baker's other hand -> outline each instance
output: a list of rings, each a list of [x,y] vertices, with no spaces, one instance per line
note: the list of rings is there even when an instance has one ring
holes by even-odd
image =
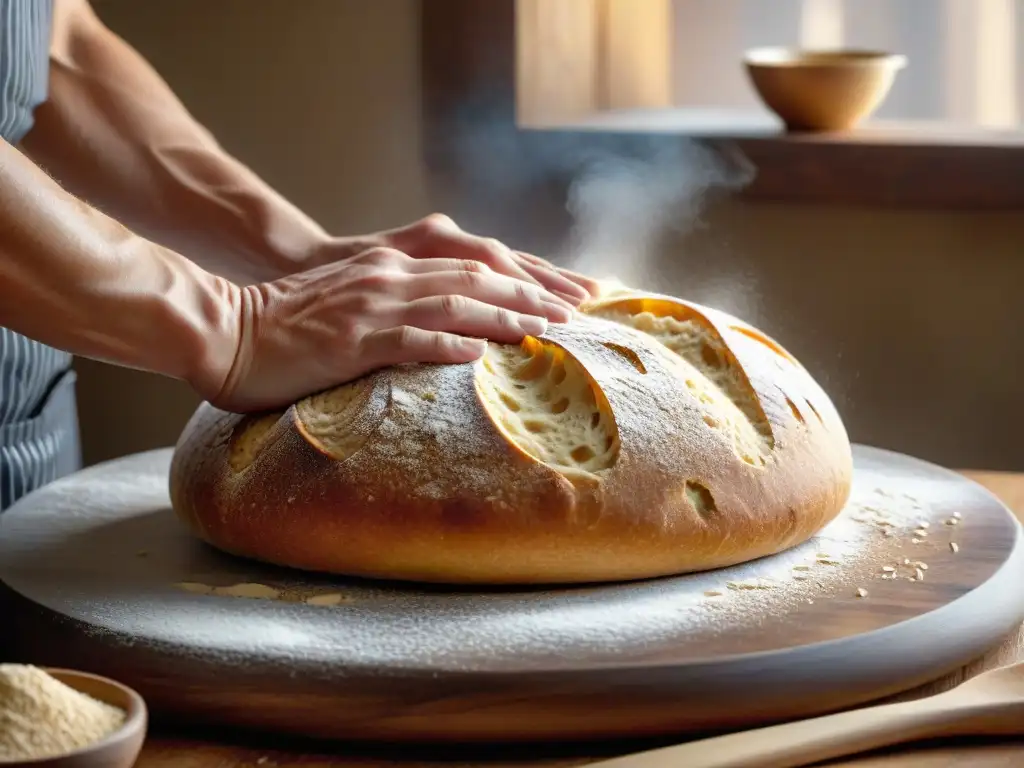
[[[574,313],[571,303],[536,283],[498,272],[481,261],[450,258],[415,258],[395,249],[373,248],[348,259],[290,275],[276,281],[238,288],[231,300],[237,305],[233,359],[216,362],[191,383],[209,402],[231,411],[253,411],[290,404],[300,397],[352,380],[378,368],[404,363],[467,363],[482,357],[488,339],[503,343],[518,343],[526,335],[542,335],[549,322],[566,323]]]
[[[496,239],[474,235],[463,230],[447,215],[433,214],[410,225],[366,236],[333,239],[321,245],[310,262],[319,265],[346,258],[354,252],[361,252],[372,247],[392,248],[403,252],[415,259],[473,260],[483,263],[496,273],[528,282],[541,287],[578,306],[587,299],[598,295],[599,285],[593,279],[556,266],[536,256],[512,250]]]

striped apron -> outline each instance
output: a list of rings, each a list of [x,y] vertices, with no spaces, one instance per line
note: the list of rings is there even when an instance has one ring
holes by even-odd
[[[71,356],[0,327],[0,512],[21,497],[41,486],[75,470],[81,465],[75,397],[75,374],[71,367]],[[52,14],[52,0],[0,0],[0,137],[12,145],[20,141],[33,125],[33,111],[47,96],[48,59]]]

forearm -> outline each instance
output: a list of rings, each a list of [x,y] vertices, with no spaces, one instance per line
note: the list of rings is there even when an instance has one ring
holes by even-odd
[[[50,99],[36,114],[36,126],[24,141],[25,150],[71,191],[110,212],[133,229],[182,252],[209,269],[246,281],[269,279],[300,269],[304,258],[327,237],[322,229],[239,161],[229,155],[189,113],[158,74],[132,48],[101,24],[86,4],[72,3],[75,18],[58,22],[51,56]]]
[[[138,236],[66,192],[15,148],[0,140],[0,325],[71,353],[186,380],[203,388],[217,388],[217,382],[206,381],[210,371],[221,370],[233,354],[235,321],[239,289],[223,279],[207,273],[183,257]]]

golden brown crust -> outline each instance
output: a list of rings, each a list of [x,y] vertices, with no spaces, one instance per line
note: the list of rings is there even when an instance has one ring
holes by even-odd
[[[851,450],[844,426],[830,399],[799,363],[771,338],[728,314],[669,297],[630,292],[594,302],[569,326],[553,326],[542,340],[528,339],[520,350],[496,349],[482,363],[454,366],[397,366],[298,404],[279,414],[241,417],[202,404],[185,428],[172,461],[170,487],[174,510],[197,536],[228,552],[301,569],[370,577],[456,583],[562,583],[628,580],[722,567],[774,553],[805,541],[836,515],[848,499],[852,473]],[[529,408],[544,410],[544,423],[536,425]]]

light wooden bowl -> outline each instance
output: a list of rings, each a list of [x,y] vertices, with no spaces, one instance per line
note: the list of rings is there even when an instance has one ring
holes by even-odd
[[[130,688],[111,679],[83,672],[58,668],[42,667],[51,676],[68,686],[93,698],[125,710],[126,718],[122,726],[99,742],[67,754],[34,760],[1,763],[4,768],[132,768],[136,762],[146,736],[148,721],[147,707],[140,695]]]
[[[766,106],[778,115],[790,131],[838,131],[852,128],[875,111],[888,94],[899,70],[906,66],[906,57],[881,51],[853,50],[818,51],[786,48],[758,48],[747,51],[744,58],[746,69],[754,87]]]

